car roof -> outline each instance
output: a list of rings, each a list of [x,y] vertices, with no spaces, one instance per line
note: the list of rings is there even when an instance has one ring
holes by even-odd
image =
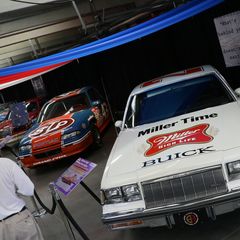
[[[80,88],[64,93],[54,97],[48,101],[48,103],[63,99],[73,96],[75,96],[81,93],[86,92],[88,89],[93,88],[91,86],[88,86]]]
[[[140,84],[134,88],[130,95],[135,95],[152,89],[177,82],[190,79],[201,76],[210,74],[214,72],[216,73],[217,71],[215,68],[209,65],[205,65],[201,66],[195,67],[172,73],[159,77],[153,79],[149,81],[144,82]]]

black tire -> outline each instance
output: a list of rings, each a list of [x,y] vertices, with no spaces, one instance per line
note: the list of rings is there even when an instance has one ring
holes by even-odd
[[[93,125],[91,131],[93,138],[93,145],[95,148],[99,148],[102,147],[103,144],[100,132],[98,128],[94,125],[94,127]]]

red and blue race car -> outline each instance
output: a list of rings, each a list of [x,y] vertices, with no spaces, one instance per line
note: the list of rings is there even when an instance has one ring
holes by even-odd
[[[10,136],[11,138],[12,139],[8,141],[8,144],[13,144],[18,142],[27,130],[28,129],[32,126],[32,124],[38,116],[39,113],[42,105],[42,99],[41,99],[37,97],[27,100],[23,101],[25,102],[13,103],[9,103],[1,104],[0,109],[0,140],[3,140],[6,136]]]
[[[101,145],[101,138],[100,133],[104,130],[111,120],[109,110],[106,103],[95,88],[91,87],[84,87],[55,97],[46,103],[43,107],[35,124],[27,132],[22,139],[19,145],[19,158],[25,167],[31,167],[53,161],[67,157],[81,152],[92,144]]]

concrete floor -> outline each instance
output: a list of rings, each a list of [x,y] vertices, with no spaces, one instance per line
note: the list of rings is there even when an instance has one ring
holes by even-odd
[[[236,211],[232,213],[219,216],[216,221],[209,221],[194,227],[185,227],[177,226],[172,229],[162,228],[146,228],[127,230],[111,231],[101,223],[101,207],[85,190],[82,186],[78,186],[68,197],[61,196],[63,202],[77,222],[88,236],[90,240],[135,240],[144,239],[153,240],[157,239],[180,240],[192,239],[197,240],[236,240],[240,238],[240,211]],[[49,192],[48,186],[50,182],[58,178],[78,157],[62,160],[51,164],[42,166],[35,169],[27,170],[27,173],[34,183],[36,190],[44,203],[51,208],[51,196]],[[109,127],[103,137],[104,145],[101,149],[88,151],[81,155],[81,157],[97,164],[97,166],[91,174],[83,181],[99,196],[100,182],[105,165],[116,135],[113,127]],[[47,214],[37,219],[46,240],[69,240],[68,234],[57,209],[54,215]],[[32,202],[28,199],[26,199],[28,207],[34,212],[34,208]],[[4,151],[2,155],[15,159],[13,155]],[[74,229],[76,239],[82,239]]]

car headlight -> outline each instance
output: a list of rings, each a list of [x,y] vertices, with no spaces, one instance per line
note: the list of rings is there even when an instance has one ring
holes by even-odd
[[[236,160],[238,161],[231,162],[227,164],[229,176],[231,181],[232,180],[238,178],[240,178],[240,160]]]
[[[20,147],[20,151],[24,152],[27,151],[31,151],[31,145],[24,145]]]
[[[140,200],[142,199],[141,196],[141,194],[137,184],[133,184],[131,185],[123,186],[122,189],[124,197],[125,195],[125,200],[128,202]]]
[[[122,192],[120,187],[115,187],[117,188],[113,188],[105,190],[105,196],[108,203],[117,203],[122,202],[123,196],[122,197]]]
[[[104,200],[102,200],[102,203],[109,204],[118,203],[135,201],[143,199],[142,198],[139,188],[137,184],[130,184],[132,185],[127,185],[125,186],[108,189],[104,190]]]
[[[62,138],[64,140],[74,137],[80,134],[80,131],[75,131],[73,132],[72,132],[68,134],[64,134]]]

